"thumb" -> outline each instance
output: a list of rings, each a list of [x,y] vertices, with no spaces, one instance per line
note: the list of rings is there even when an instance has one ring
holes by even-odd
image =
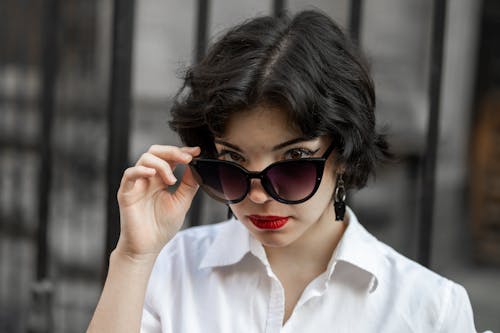
[[[199,187],[198,184],[194,178],[190,168],[187,166],[184,173],[179,185],[174,194],[180,200],[186,203],[190,204],[194,197]]]

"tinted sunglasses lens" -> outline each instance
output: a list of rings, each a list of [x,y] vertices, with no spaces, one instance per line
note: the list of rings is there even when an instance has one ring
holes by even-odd
[[[267,173],[267,177],[270,184],[277,196],[282,199],[289,201],[299,201],[309,196],[313,191],[316,185],[317,172],[317,168],[315,163],[308,161],[293,161],[279,164],[269,169]]]
[[[194,168],[200,179],[197,179],[201,186],[211,195],[224,201],[232,201],[240,199],[246,195],[247,187],[246,177],[242,171],[233,165],[225,164],[223,162],[205,161],[199,161]]]
[[[247,191],[247,182],[246,177],[242,171],[235,166],[229,165],[221,164],[218,170],[220,182],[221,182],[222,190],[228,200],[235,200],[240,199],[246,195]]]

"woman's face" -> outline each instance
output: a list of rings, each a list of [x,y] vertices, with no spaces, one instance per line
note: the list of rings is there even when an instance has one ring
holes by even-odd
[[[288,125],[286,112],[278,108],[260,106],[250,110],[236,113],[229,119],[224,136],[216,138],[215,143],[220,159],[236,162],[250,171],[260,171],[272,163],[280,160],[313,157],[321,157],[331,143],[327,137],[320,137],[312,139],[302,139],[302,133]],[[313,239],[315,234],[322,232],[324,226],[331,225],[334,218],[332,199],[335,183],[335,173],[336,167],[333,162],[334,151],[327,160],[321,183],[316,193],[308,200],[299,204],[290,205],[281,203],[273,199],[263,188],[259,179],[252,179],[251,188],[245,199],[236,204],[230,205],[232,212],[263,245],[269,247],[283,247],[291,244],[299,240]]]

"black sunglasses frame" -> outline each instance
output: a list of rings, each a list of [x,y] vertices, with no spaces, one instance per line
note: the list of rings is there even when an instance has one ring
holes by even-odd
[[[196,180],[204,191],[215,200],[227,204],[235,204],[242,201],[247,196],[250,191],[252,179],[260,179],[262,185],[266,192],[275,200],[281,203],[288,204],[298,204],[306,201],[312,197],[316,192],[321,182],[326,161],[328,157],[335,147],[333,142],[327,149],[321,157],[315,158],[306,158],[294,160],[290,159],[276,162],[271,164],[261,171],[259,172],[251,172],[235,162],[216,159],[204,158],[194,158],[189,164],[190,167]],[[283,164],[289,164],[292,163],[296,163],[300,164],[307,163],[313,163],[316,168],[316,176],[314,188],[309,195],[299,200],[289,200],[281,198],[275,191],[267,175],[270,169]],[[235,199],[229,200],[218,197],[211,191],[210,187],[205,185],[201,176],[197,168],[203,168],[204,164],[229,166],[237,168],[244,176],[246,180],[246,189],[244,193],[241,197]]]

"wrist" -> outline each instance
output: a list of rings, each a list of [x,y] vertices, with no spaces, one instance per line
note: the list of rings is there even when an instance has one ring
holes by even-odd
[[[110,262],[119,262],[123,265],[131,266],[148,268],[153,266],[159,253],[134,254],[127,251],[124,251],[118,247],[111,252],[110,258]]]
[[[87,332],[139,332],[141,323],[141,316],[148,283],[157,255],[150,254],[144,255],[133,255],[128,252],[124,252],[117,246],[110,256],[110,262],[106,280],[101,297],[98,304],[91,323]]]

